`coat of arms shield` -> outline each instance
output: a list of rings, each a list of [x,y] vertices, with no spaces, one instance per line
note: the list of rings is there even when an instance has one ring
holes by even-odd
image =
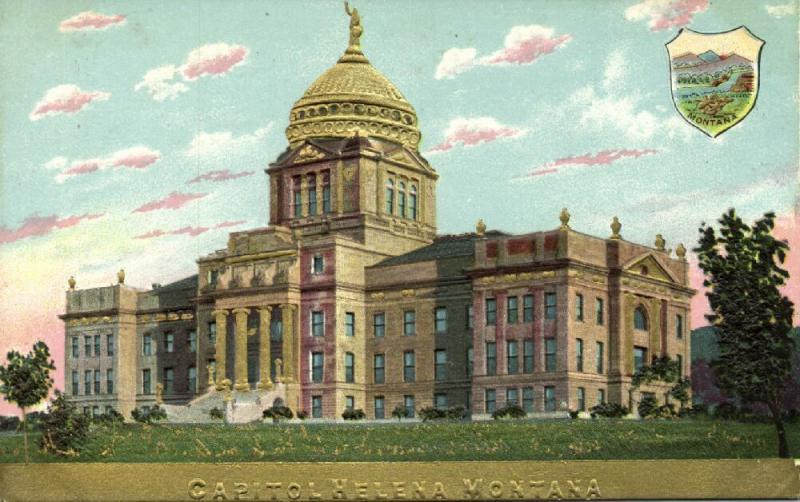
[[[679,113],[692,125],[711,137],[716,137],[743,120],[755,105],[759,87],[759,58],[764,41],[755,36],[744,25],[732,30],[718,33],[702,33],[683,28],[666,46],[670,60],[671,88],[674,105]]]

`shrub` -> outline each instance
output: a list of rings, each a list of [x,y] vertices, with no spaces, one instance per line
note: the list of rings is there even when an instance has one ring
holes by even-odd
[[[277,422],[283,419],[291,419],[295,416],[291,409],[285,406],[279,406],[273,406],[265,410],[264,410],[262,414],[263,418],[271,418],[273,422]]]
[[[493,419],[497,420],[503,418],[510,418],[514,419],[523,418],[527,415],[525,411],[518,405],[514,404],[510,404],[494,411],[491,415]]]
[[[638,405],[637,409],[640,417],[643,418],[653,417],[657,415],[659,407],[656,397],[649,394],[645,394],[642,398]]]
[[[569,410],[569,414],[571,419],[577,419],[579,416],[580,411],[578,410]]]
[[[342,414],[342,418],[346,420],[362,420],[366,418],[366,415],[363,409],[346,409]]]
[[[430,406],[419,409],[419,415],[423,422],[426,422],[430,420],[439,420],[443,419],[447,417],[446,410]]]
[[[392,417],[397,418],[399,422],[402,418],[406,418],[409,416],[409,412],[407,408],[401,404],[395,406],[392,412]]]
[[[619,418],[623,417],[629,413],[628,408],[616,403],[605,402],[595,406],[590,409],[590,413],[593,418],[599,417],[612,418]]]
[[[224,419],[224,415],[223,410],[216,406],[209,410],[209,414],[210,418],[217,420],[222,420]]]
[[[151,423],[166,419],[166,411],[161,408],[157,405],[150,407],[143,407],[139,409],[136,408],[132,410],[131,415],[134,420],[141,423],[151,424]]]
[[[88,435],[90,419],[82,413],[78,412],[74,405],[68,402],[62,392],[56,390],[56,394],[49,406],[49,412],[41,418],[42,435],[40,441],[40,445],[44,451],[61,455],[77,455],[85,444]]]
[[[5,431],[16,431],[19,427],[21,422],[19,418],[15,416],[0,416],[0,430]]]
[[[733,403],[729,402],[725,402],[718,405],[714,410],[713,416],[718,419],[727,420],[736,420],[740,418],[742,414],[741,410],[738,406]]]
[[[120,413],[113,409],[111,409],[107,412],[96,416],[91,419],[95,422],[110,425],[116,424],[124,422],[124,417]]]
[[[447,418],[454,420],[461,420],[465,419],[468,415],[467,411],[464,407],[460,406],[451,407],[446,410]]]

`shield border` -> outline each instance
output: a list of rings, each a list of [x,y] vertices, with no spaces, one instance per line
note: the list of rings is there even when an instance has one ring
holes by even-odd
[[[715,32],[701,32],[684,27],[679,29],[675,36],[668,41],[664,45],[667,55],[670,83],[670,93],[671,101],[676,112],[686,122],[703,133],[707,136],[713,139],[728,131],[743,122],[746,117],[751,113],[756,106],[759,93],[760,93],[761,59],[764,46],[766,45],[766,41],[757,36],[743,24],[739,26],[725,31]],[[669,48],[667,46],[674,41],[685,31],[701,35],[720,35],[733,32],[743,28],[750,36],[759,41],[761,41],[761,45],[758,51],[757,58],[755,62],[757,66],[756,89],[756,93],[751,107],[740,119],[725,129],[722,130],[713,135],[709,132],[699,127],[681,113],[676,103],[672,81],[673,81],[673,73]]]

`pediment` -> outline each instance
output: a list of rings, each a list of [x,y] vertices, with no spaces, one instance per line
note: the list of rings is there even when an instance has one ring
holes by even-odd
[[[636,257],[623,266],[623,270],[629,273],[662,281],[675,283],[679,282],[677,278],[673,276],[669,269],[662,265],[656,256],[652,252],[645,255]]]

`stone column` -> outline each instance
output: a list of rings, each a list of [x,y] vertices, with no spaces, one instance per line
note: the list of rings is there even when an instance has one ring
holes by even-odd
[[[271,339],[270,329],[271,325],[272,307],[267,306],[259,309],[260,327],[259,351],[260,369],[258,388],[266,390],[272,389],[273,385],[270,377],[271,361],[270,343]]]
[[[234,388],[239,391],[245,391],[249,390],[247,364],[247,320],[250,308],[237,308],[232,311],[235,316],[235,383]]]
[[[215,317],[216,323],[216,338],[215,353],[216,375],[216,384],[217,390],[220,390],[226,377],[226,343],[228,310],[214,310],[212,313]]]
[[[288,383],[295,383],[295,358],[294,348],[295,342],[294,315],[296,307],[290,304],[285,304],[280,306],[281,310],[283,333],[282,332],[283,366],[283,382]]]

